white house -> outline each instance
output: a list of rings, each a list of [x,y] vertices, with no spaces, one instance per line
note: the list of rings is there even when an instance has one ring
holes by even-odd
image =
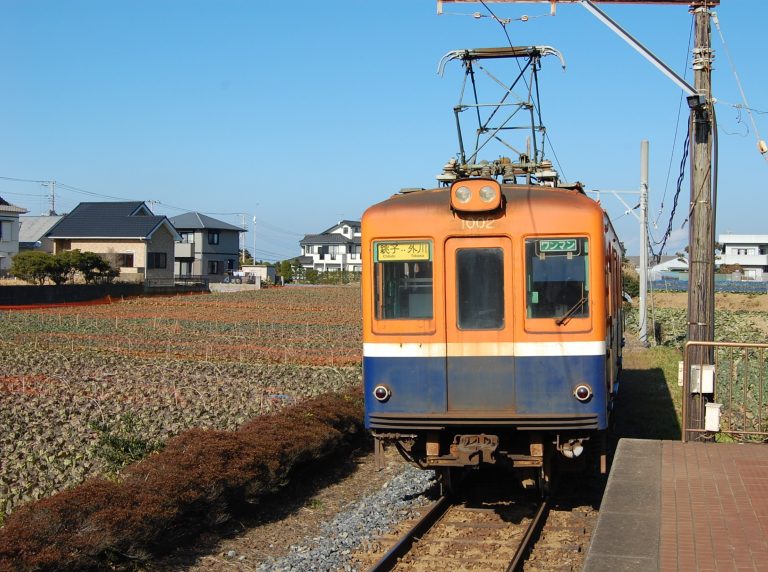
[[[12,257],[19,252],[19,216],[28,212],[26,209],[11,204],[7,202],[0,197],[0,275],[6,274],[10,268]]]
[[[361,271],[361,240],[360,221],[343,220],[319,234],[306,235],[300,242],[302,252],[299,260],[304,268],[321,271],[336,270]]]
[[[665,257],[667,259],[659,263],[648,269],[648,276],[651,281],[659,280],[665,277],[674,277],[676,273],[687,273],[689,269],[687,261],[676,257]]]
[[[718,265],[741,265],[744,279],[760,281],[768,279],[768,235],[755,235],[721,234],[718,239],[723,248],[723,252],[718,258]]]

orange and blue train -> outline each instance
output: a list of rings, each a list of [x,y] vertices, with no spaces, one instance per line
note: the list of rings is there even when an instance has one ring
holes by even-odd
[[[624,250],[604,209],[577,185],[569,187],[503,184],[492,178],[457,179],[449,187],[401,192],[365,211],[362,222],[364,349],[363,367],[366,425],[373,435],[377,457],[381,460],[385,445],[394,445],[406,459],[424,469],[436,469],[448,486],[461,469],[492,463],[519,471],[527,483],[548,487],[554,463],[575,464],[577,459],[590,457],[606,471],[606,437],[619,378],[623,340],[621,264]]]

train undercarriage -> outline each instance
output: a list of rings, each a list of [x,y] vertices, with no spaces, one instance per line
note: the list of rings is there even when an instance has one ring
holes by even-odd
[[[406,432],[373,431],[377,466],[383,466],[384,446],[393,445],[408,462],[422,469],[434,469],[438,474],[443,490],[451,490],[456,480],[463,471],[484,466],[493,466],[513,473],[524,488],[538,487],[545,494],[549,489],[555,472],[607,472],[607,446],[606,431],[525,431],[483,427],[463,428],[459,429]]]

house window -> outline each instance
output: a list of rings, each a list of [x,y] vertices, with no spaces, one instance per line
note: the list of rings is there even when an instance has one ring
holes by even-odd
[[[11,241],[11,221],[0,221],[0,241]]]
[[[192,261],[179,261],[179,275],[192,275]]]
[[[167,254],[162,252],[150,252],[147,256],[147,269],[165,269],[167,266]]]
[[[180,234],[182,243],[194,243],[194,232],[181,232]]]
[[[218,245],[220,240],[220,232],[218,231],[208,231],[208,244],[211,245]]]
[[[222,265],[220,261],[208,261],[208,274],[220,274],[222,269]]]
[[[134,266],[134,253],[110,253],[103,256],[110,262],[110,264],[117,268],[130,268]]]

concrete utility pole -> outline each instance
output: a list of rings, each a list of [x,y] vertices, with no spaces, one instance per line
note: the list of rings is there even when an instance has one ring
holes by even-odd
[[[691,177],[690,200],[689,245],[688,341],[714,341],[714,231],[712,203],[712,118],[711,77],[713,54],[710,41],[711,37],[710,12],[705,2],[697,2],[691,6],[694,16],[695,43],[693,53],[694,84],[698,95],[689,97],[688,101],[691,108]],[[691,363],[712,364],[712,349],[694,348]]]
[[[642,345],[647,345],[647,297],[648,275],[648,191],[649,165],[649,143],[646,139],[641,144],[641,170],[640,193],[640,269],[639,292],[639,338]]]

